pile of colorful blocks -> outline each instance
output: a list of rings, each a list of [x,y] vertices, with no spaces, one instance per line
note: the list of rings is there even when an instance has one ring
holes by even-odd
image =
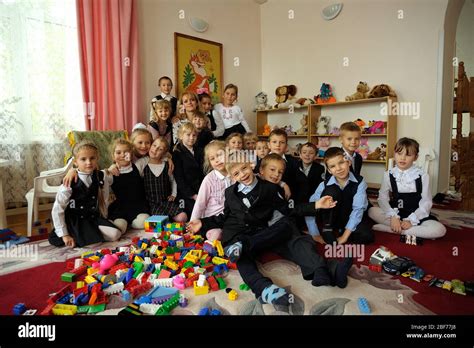
[[[134,238],[130,246],[85,253],[81,258],[66,263],[68,271],[61,276],[62,280],[69,283],[48,299],[46,308],[40,314],[45,315],[71,315],[85,313],[91,314],[105,310],[111,296],[118,296],[129,305],[118,314],[124,315],[166,315],[178,305],[185,306],[188,301],[178,291],[192,287],[195,295],[207,294],[211,291],[226,289],[226,283],[223,277],[230,269],[236,269],[236,265],[226,259],[220,241],[203,241],[202,237],[185,234],[183,224],[175,223],[163,223],[160,227],[162,231],[154,234],[152,238]]]

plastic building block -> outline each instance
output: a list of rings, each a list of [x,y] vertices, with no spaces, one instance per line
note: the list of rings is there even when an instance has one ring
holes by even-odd
[[[202,286],[198,286],[197,281],[194,281],[193,286],[194,284],[194,293],[196,296],[199,295],[203,295],[209,293],[209,285],[208,287],[207,282]]]
[[[225,264],[229,262],[230,261],[219,257],[213,257],[212,259],[212,263],[217,264],[215,265]]]
[[[68,272],[66,272],[61,275],[61,281],[68,282],[74,282],[76,277],[76,274]]]
[[[208,283],[210,287],[213,291],[218,291],[219,289],[219,285],[215,278],[213,276],[209,276],[207,279]]]
[[[178,306],[180,294],[178,293],[164,303],[163,304],[159,309],[156,314],[157,315],[167,315],[173,309]]]
[[[35,309],[30,309],[26,310],[23,314],[25,316],[31,316],[36,314],[37,310]]]
[[[210,315],[210,311],[208,307],[204,307],[200,309],[198,313],[199,316],[205,316]]]
[[[375,272],[381,273],[382,271],[382,266],[379,264],[369,264],[368,268],[372,271]]]
[[[162,269],[159,274],[158,277],[160,279],[170,278],[171,274],[171,272],[166,270]]]
[[[144,224],[145,226],[145,232],[162,232],[168,220],[168,216],[164,216],[154,215],[146,219]]]
[[[219,240],[215,240],[214,243],[214,245],[217,251],[217,253],[219,257],[223,257],[224,256],[224,252],[221,242]]]
[[[24,303],[19,303],[14,306],[12,311],[14,315],[21,315],[27,311],[27,309]]]
[[[141,315],[143,314],[140,310],[139,306],[133,303],[132,303],[118,313],[118,315],[137,315]]]
[[[387,248],[383,246],[382,246],[377,249],[374,252],[371,256],[370,260],[370,264],[380,264],[380,266],[383,262],[395,257],[395,255]]]
[[[239,289],[242,291],[249,291],[250,289],[250,288],[247,284],[243,283],[239,286]]]
[[[173,287],[173,279],[171,278],[168,278],[164,279],[155,279],[151,281],[153,286],[171,287]]]
[[[369,314],[371,313],[371,309],[369,304],[366,298],[362,297],[358,298],[358,306],[361,313]]]
[[[73,305],[61,304],[56,304],[52,309],[52,313],[55,315],[72,315],[76,314],[77,310],[77,306]]]
[[[220,313],[222,312],[217,309],[213,309],[210,314],[212,316],[216,316],[223,315]]]
[[[173,286],[178,289],[183,290],[185,289],[185,279],[183,277],[179,276],[175,276],[173,279]]]
[[[161,306],[160,304],[142,303],[139,307],[140,312],[145,313],[143,314],[155,315]]]
[[[231,290],[228,294],[228,299],[232,301],[233,301],[237,300],[238,296],[238,294],[235,290]]]
[[[219,277],[220,278],[216,278],[218,282],[219,286],[220,289],[224,289],[226,288],[226,284],[224,280],[223,279]]]

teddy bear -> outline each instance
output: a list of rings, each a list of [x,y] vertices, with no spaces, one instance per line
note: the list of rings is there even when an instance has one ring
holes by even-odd
[[[397,95],[393,89],[389,86],[385,84],[381,84],[373,87],[371,91],[369,92],[368,97],[369,98],[377,98],[389,96],[392,97],[397,97]]]
[[[318,152],[318,156],[320,157],[324,157],[324,155],[327,149],[329,148],[330,144],[330,138],[328,137],[318,137],[318,146],[317,144]]]
[[[387,145],[385,143],[381,143],[380,147],[381,151],[379,159],[385,161],[386,161],[386,155]]]
[[[317,123],[317,134],[329,134],[329,130],[330,116],[320,116]]]
[[[366,159],[371,160],[379,160],[381,155],[381,149],[380,147],[376,147],[376,149],[372,152],[368,154]]]
[[[297,135],[307,135],[308,131],[308,123],[307,125],[308,116],[307,114],[303,114],[303,116],[301,120],[300,121],[301,126],[296,132]]]
[[[326,83],[322,83],[320,90],[320,94],[314,97],[316,104],[336,103],[336,100],[332,93],[332,89],[331,85]]]
[[[367,98],[367,93],[369,90],[369,88],[366,82],[360,81],[356,89],[356,92],[353,94],[349,96],[346,96],[345,100],[348,101],[363,99]]]
[[[360,154],[363,159],[367,159],[370,149],[369,150],[368,139],[367,137],[362,137],[360,141],[360,145],[359,148],[355,150],[356,152]]]
[[[262,91],[255,96],[256,104],[255,110],[253,111],[270,109],[271,107],[268,103],[268,97],[266,93]]]

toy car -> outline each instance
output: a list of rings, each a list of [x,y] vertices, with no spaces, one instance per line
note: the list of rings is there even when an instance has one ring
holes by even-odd
[[[433,275],[429,274],[428,274],[423,277],[423,281],[430,282],[434,277]]]
[[[446,280],[443,284],[442,287],[442,288],[448,290],[449,292],[452,288],[452,284],[451,282]]]
[[[458,294],[462,295],[466,295],[464,283],[460,280],[456,279],[454,279],[451,281],[452,287],[452,292]]]
[[[444,279],[439,279],[441,278],[437,279],[435,283],[433,284],[437,287],[442,288],[445,281]]]
[[[370,265],[368,267],[371,271],[380,273],[382,270],[382,266],[379,264],[369,264]]]
[[[415,273],[409,278],[418,282],[422,282],[421,281],[425,274],[424,270],[418,267],[415,272]]]
[[[410,259],[406,257],[396,257],[396,258],[388,260],[382,263],[382,264],[384,271],[390,274],[394,274],[399,275],[402,273],[406,272],[410,267],[415,266],[415,263]]]
[[[376,249],[370,258],[370,264],[380,265],[381,264],[385,261],[390,259],[394,257],[395,256],[390,250],[383,246],[379,247],[381,248]]]

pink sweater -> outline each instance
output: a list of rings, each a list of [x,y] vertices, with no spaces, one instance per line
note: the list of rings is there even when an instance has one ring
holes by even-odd
[[[214,170],[206,175],[200,187],[190,220],[200,219],[200,218],[218,215],[224,211],[224,190],[231,185],[230,179],[228,177],[224,177],[221,173],[216,170]]]

